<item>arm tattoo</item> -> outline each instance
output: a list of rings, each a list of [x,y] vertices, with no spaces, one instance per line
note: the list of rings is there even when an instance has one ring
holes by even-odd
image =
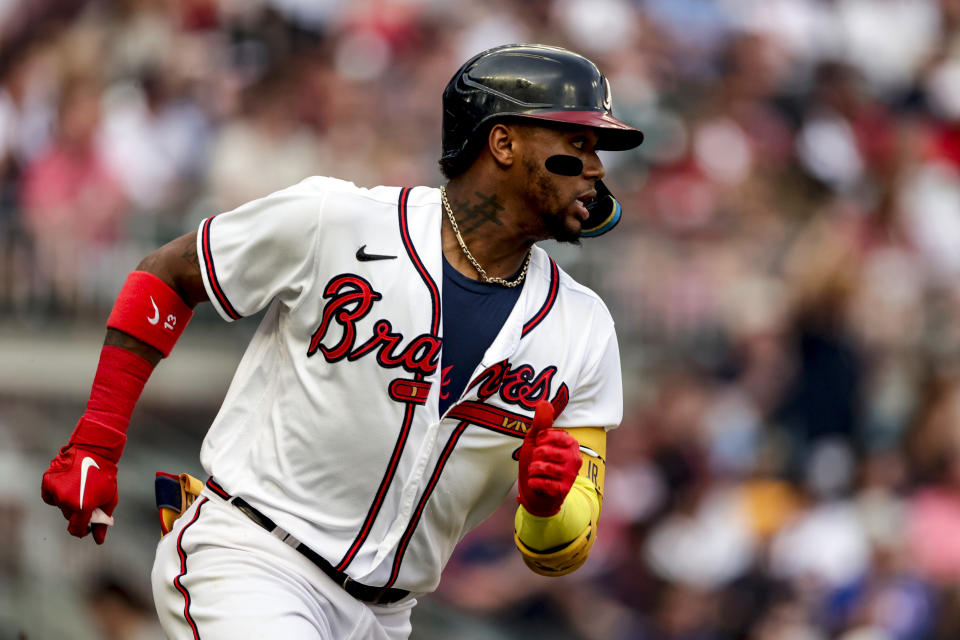
[[[457,211],[461,212],[463,218],[457,222],[463,233],[469,233],[490,222],[499,226],[503,224],[498,217],[498,213],[503,211],[504,207],[498,200],[496,194],[486,195],[475,191],[475,195],[479,198],[479,202],[473,203],[458,201],[453,203]]]
[[[196,248],[192,246],[185,251],[180,257],[187,261],[193,266],[199,268],[199,263],[198,254]]]

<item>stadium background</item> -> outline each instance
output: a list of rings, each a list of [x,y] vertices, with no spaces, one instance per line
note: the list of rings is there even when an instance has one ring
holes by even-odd
[[[606,156],[610,184],[627,213],[616,232],[577,248],[552,247],[563,267],[604,296],[618,324],[624,366],[626,409],[623,426],[612,435],[602,533],[586,567],[563,580],[549,581],[526,570],[512,549],[510,509],[501,510],[466,540],[450,563],[439,591],[416,609],[414,639],[912,640],[956,638],[960,630],[960,2],[953,0],[129,0],[1,0],[0,5],[0,639],[139,639],[155,638],[148,574],[158,530],[151,501],[154,470],[201,472],[197,450],[256,320],[227,325],[203,308],[171,358],[159,367],[133,419],[120,477],[118,521],[103,548],[68,536],[59,513],[39,500],[40,475],[82,411],[109,307],[126,274],[149,249],[195,227],[200,219],[314,174],[334,175],[364,186],[439,184],[440,91],[458,64],[476,51],[507,41],[566,45],[595,59],[612,80],[616,114],[646,130],[647,142],[635,152]]]

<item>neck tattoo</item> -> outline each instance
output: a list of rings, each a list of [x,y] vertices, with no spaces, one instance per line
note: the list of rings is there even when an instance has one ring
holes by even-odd
[[[532,253],[532,249],[528,251],[521,272],[514,280],[510,281],[501,278],[488,276],[486,272],[481,266],[468,249],[463,239],[451,207],[446,195],[445,187],[441,185],[440,192],[442,203],[461,250],[470,263],[480,276],[482,282],[498,284],[507,287],[515,287],[522,283],[525,278],[531,259]]]

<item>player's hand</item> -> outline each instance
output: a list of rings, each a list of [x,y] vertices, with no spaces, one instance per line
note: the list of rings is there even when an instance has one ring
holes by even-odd
[[[93,449],[78,445],[67,445],[60,450],[43,476],[41,490],[44,502],[59,507],[68,522],[68,532],[77,537],[83,537],[92,531],[96,544],[103,544],[109,524],[112,524],[112,514],[118,502],[117,471],[116,463]]]
[[[551,427],[554,417],[553,407],[549,402],[541,401],[536,408],[532,424],[525,436],[519,455],[519,501],[530,514],[543,517],[551,516],[557,513],[574,482],[582,464],[578,442],[568,432]]]

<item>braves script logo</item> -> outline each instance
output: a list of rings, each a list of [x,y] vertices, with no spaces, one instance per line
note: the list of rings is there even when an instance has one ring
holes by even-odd
[[[440,398],[445,400],[449,398],[449,391],[446,390],[447,385],[450,383],[450,375],[454,365],[448,365],[442,369],[441,374],[441,387]]]
[[[391,323],[384,319],[378,320],[373,326],[373,335],[358,345],[357,322],[368,315],[376,301],[382,299],[382,295],[373,289],[369,282],[357,275],[345,274],[331,278],[324,290],[324,297],[329,299],[324,308],[320,324],[312,336],[307,355],[312,357],[318,350],[329,363],[346,359],[351,362],[375,351],[378,364],[386,368],[401,367],[410,373],[428,375],[434,372],[438,364],[441,343],[440,339],[429,334],[421,334],[402,347],[404,336],[398,332],[394,332]],[[326,343],[328,339],[336,342]]]
[[[487,368],[470,383],[469,388],[476,386],[479,399],[484,401],[498,392],[504,402],[520,406],[533,411],[539,401],[550,399],[552,382],[558,368],[550,365],[538,373],[529,365],[525,364],[515,367],[506,359]]]

